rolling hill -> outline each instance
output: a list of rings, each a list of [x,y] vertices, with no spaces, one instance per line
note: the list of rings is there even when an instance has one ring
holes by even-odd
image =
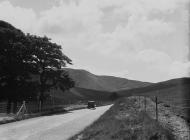
[[[76,87],[88,89],[103,91],[110,91],[110,92],[122,90],[126,89],[130,89],[139,87],[143,87],[151,84],[152,83],[138,81],[125,79],[126,78],[122,78],[111,76],[102,76],[93,74],[85,70],[75,69],[71,69],[67,68],[64,70],[68,71],[69,74],[71,78],[75,81],[76,85]]]
[[[132,95],[139,95],[154,96],[158,96],[158,97],[166,99],[167,98],[187,98],[185,99],[189,98],[190,100],[190,78],[186,77],[187,78],[182,78],[174,79],[157,83],[155,83],[145,87],[133,88],[133,89],[117,91],[119,92],[117,93],[121,95],[119,96],[128,96],[129,94]]]
[[[74,103],[80,101],[94,100],[99,101],[107,101],[111,99],[112,98],[110,98],[112,94],[111,92],[101,91],[94,90],[82,88],[74,87],[76,88],[73,88],[67,91],[63,92],[59,89],[51,91],[52,94],[56,100],[57,104],[61,103],[66,104]]]
[[[174,79],[162,82],[156,83],[146,87],[138,88],[127,90],[122,90],[118,92],[117,92],[120,97],[133,96],[131,95],[139,96],[137,95],[152,97],[153,100],[155,96],[157,96],[159,103],[163,103],[168,107],[172,109],[175,113],[184,118],[189,122],[190,122],[190,77],[185,77],[187,78],[182,78]]]
[[[99,76],[91,73],[85,70],[84,70],[66,68],[63,70],[66,70],[70,76],[75,82],[75,87],[67,91],[63,92],[63,91],[59,89],[50,91],[53,96],[55,97],[57,102],[66,103],[75,102],[81,100],[90,100],[103,101],[112,99],[112,95],[114,91],[116,91],[130,89],[134,88],[147,86],[151,84],[152,83],[143,82],[132,80],[128,80],[128,79],[110,76]]]
[[[179,114],[189,120],[190,112],[190,78],[182,78],[174,79],[157,83],[149,83],[130,80],[127,79],[110,76],[98,76],[84,70],[66,69],[71,77],[72,79],[76,81],[76,86],[68,91],[67,91],[63,93],[60,89],[52,92],[56,93],[54,95],[54,97],[58,100],[56,101],[65,102],[73,102],[81,100],[88,100],[105,101],[110,100],[113,93],[115,91],[119,97],[134,96],[148,96],[153,98],[153,100],[156,95],[157,96],[159,101],[165,103],[174,108],[175,112]],[[189,107],[189,108],[182,109],[180,108],[184,106]]]

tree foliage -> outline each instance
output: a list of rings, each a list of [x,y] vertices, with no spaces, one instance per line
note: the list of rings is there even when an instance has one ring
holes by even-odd
[[[30,66],[27,62],[30,58],[31,60],[31,56],[28,52],[28,49],[26,45],[26,38],[23,32],[15,28],[11,25],[3,21],[0,21],[0,79],[1,97],[10,99],[11,100],[17,100],[22,98],[26,98],[26,96],[24,92],[24,89],[34,86],[33,82],[27,83],[27,82],[30,78],[28,74],[30,70]],[[33,95],[35,94],[30,94]]]
[[[46,37],[33,36],[33,35],[28,34],[27,37],[29,41],[30,48],[32,48],[32,56],[33,58],[31,62],[30,62],[33,68],[33,73],[35,73],[40,76],[39,77],[39,86],[40,92],[39,96],[40,100],[43,100],[45,96],[45,92],[51,89],[51,88],[55,88],[59,86],[62,90],[65,90],[70,88],[74,86],[74,82],[70,78],[67,73],[67,72],[62,69],[64,67],[68,64],[73,64],[71,63],[72,61],[67,56],[63,54],[61,50],[61,46],[54,43],[50,42],[50,39]]]
[[[59,86],[63,90],[69,89],[74,86],[74,82],[70,78],[66,72],[62,68],[64,67],[72,62],[67,56],[63,54],[61,46],[51,42],[49,38],[45,37],[34,36],[29,34],[25,35],[21,30],[17,29],[8,23],[0,20],[0,89],[1,91],[0,98],[5,98],[13,100],[19,100],[30,98],[34,98],[38,96],[42,101],[46,91]],[[39,80],[32,80],[32,75],[37,75]]]

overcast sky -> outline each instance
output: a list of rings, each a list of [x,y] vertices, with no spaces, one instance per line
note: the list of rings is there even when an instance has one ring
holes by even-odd
[[[188,76],[188,72],[190,69],[190,63],[188,59],[189,45],[188,38],[189,0],[105,0],[0,0],[0,19],[10,22],[11,24],[27,33],[30,33],[38,35],[45,35],[51,38],[55,42],[62,45],[63,49],[63,52],[73,60],[73,68],[85,69],[95,74],[104,75],[111,75],[144,81],[156,82],[179,77]]]

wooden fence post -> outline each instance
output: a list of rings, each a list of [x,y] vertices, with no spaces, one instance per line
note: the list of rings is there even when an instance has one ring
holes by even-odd
[[[39,111],[41,114],[42,108],[42,104],[40,99],[39,104]]]
[[[24,117],[24,114],[27,113],[26,102],[24,100],[19,110],[16,115],[16,118],[19,118],[20,114],[23,120]]]
[[[146,113],[146,97],[144,95],[144,107]]]
[[[156,121],[158,121],[158,103],[157,96],[155,96],[156,109]]]

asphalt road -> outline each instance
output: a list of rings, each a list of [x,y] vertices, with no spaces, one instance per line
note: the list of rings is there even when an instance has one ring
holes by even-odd
[[[94,110],[86,109],[76,110],[69,113],[50,116],[47,116],[30,119],[12,123],[1,125],[0,126],[0,140],[66,140],[72,136],[78,133],[91,124],[96,120],[106,111],[112,106],[110,105],[108,106],[98,107]]]

